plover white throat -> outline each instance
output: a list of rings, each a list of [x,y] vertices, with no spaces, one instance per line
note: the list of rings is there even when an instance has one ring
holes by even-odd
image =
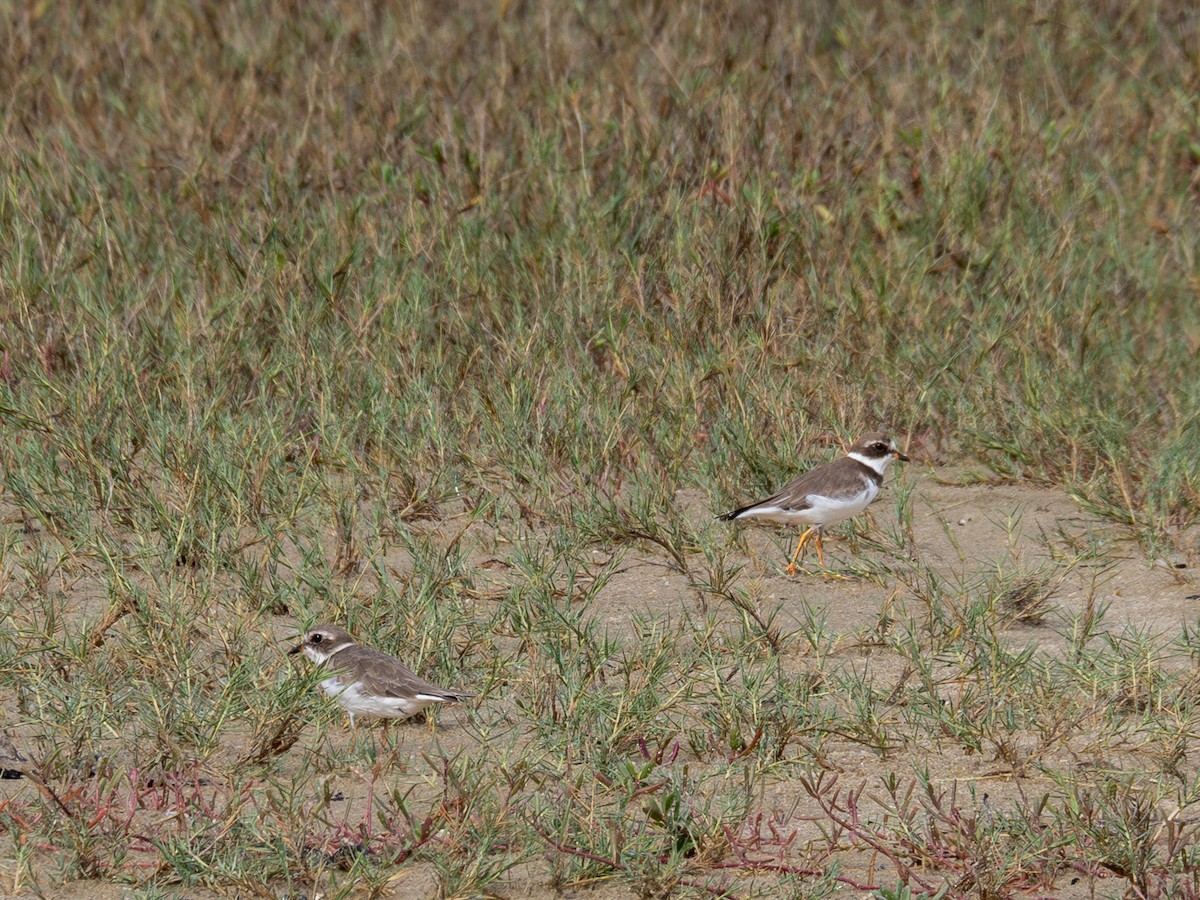
[[[415,715],[434,704],[460,701],[474,697],[471,693],[440,688],[419,677],[398,659],[384,652],[356,642],[346,630],[334,624],[322,624],[310,630],[301,643],[289,651],[289,655],[302,653],[316,664],[324,666],[334,673],[319,683],[320,687],[347,711],[352,727],[357,715],[389,719],[405,719]]]
[[[792,481],[770,497],[718,516],[719,520],[730,521],[753,518],[782,523],[800,523],[810,526],[802,535],[785,571],[789,575],[796,575],[796,562],[809,537],[815,537],[819,563],[824,566],[821,538],[821,528],[843,521],[864,511],[877,497],[885,474],[894,460],[908,461],[908,457],[898,450],[893,440],[883,433],[870,433],[858,439],[843,457],[812,469]]]

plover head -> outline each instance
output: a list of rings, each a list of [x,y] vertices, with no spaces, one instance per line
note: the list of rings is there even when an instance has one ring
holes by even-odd
[[[334,654],[356,643],[346,630],[334,624],[323,624],[314,628],[307,633],[303,641],[288,652],[291,656],[301,652],[315,663],[322,664]]]
[[[909,457],[899,451],[894,441],[887,435],[881,432],[874,432],[859,438],[848,450],[847,455],[883,475],[894,461],[909,461]]]

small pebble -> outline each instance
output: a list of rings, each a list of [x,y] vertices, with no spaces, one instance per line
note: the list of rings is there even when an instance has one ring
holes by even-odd
[[[959,519],[957,524],[960,526],[964,526],[972,521],[972,517],[968,516]]]
[[[1187,557],[1180,553],[1174,553],[1168,559],[1160,558],[1155,560],[1154,565],[1155,567],[1167,569],[1186,569],[1188,565]]]

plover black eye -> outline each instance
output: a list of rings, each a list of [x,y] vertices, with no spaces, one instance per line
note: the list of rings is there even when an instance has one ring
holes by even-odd
[[[309,639],[311,644],[318,644],[322,642],[323,636],[319,633],[313,633]]]

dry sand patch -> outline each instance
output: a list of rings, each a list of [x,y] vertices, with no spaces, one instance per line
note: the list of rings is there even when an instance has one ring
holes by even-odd
[[[912,500],[911,541],[905,546],[888,545],[879,535],[895,525],[894,486],[884,494],[857,536],[845,534],[825,544],[830,572],[858,573],[853,577],[825,578],[816,573],[790,579],[780,573],[795,535],[790,530],[756,527],[729,531],[742,570],[736,581],[784,638],[779,670],[830,685],[850,676],[896,702],[879,706],[882,723],[902,736],[909,728],[902,700],[912,666],[880,641],[892,621],[908,613],[920,618],[921,599],[911,576],[921,567],[970,594],[991,573],[1030,575],[1046,590],[1048,605],[1040,624],[1013,622],[1004,627],[1003,640],[1016,649],[1035,643],[1037,654],[1055,658],[1068,650],[1071,623],[1090,604],[1108,606],[1104,631],[1140,630],[1164,649],[1197,614],[1192,570],[1156,567],[1122,528],[1085,514],[1062,492],[1014,484],[953,485],[924,472],[903,475]],[[890,772],[911,780],[915,771],[927,770],[938,790],[956,790],[960,808],[980,816],[1056,788],[1046,772],[1078,773],[1090,767],[1133,771],[1143,763],[1137,747],[1089,749],[1086,734],[1039,751],[1032,736],[1018,737],[1011,759],[997,753],[968,752],[949,735],[930,735],[927,741],[903,740],[894,747],[868,747],[861,740],[825,735],[786,748],[787,765],[766,780],[757,811],[795,831],[790,853],[802,860],[805,846],[822,841],[822,810],[797,777],[803,770],[834,772],[842,785],[862,788],[860,814],[883,816],[878,784]],[[473,710],[444,710],[433,727],[414,723],[394,729],[392,762],[372,775],[361,764],[361,745],[371,734],[329,729],[305,733],[281,761],[282,772],[316,758],[346,809],[361,808],[371,776],[393,789],[406,786],[415,805],[438,803],[439,784],[430,771],[431,761],[477,752],[488,735],[509,734],[507,752],[518,755],[529,740],[518,708],[502,689],[483,698]],[[598,629],[626,648],[636,644],[647,624],[670,631],[687,617],[734,616],[717,597],[698,588],[696,577],[648,544],[635,543],[610,568],[588,611]],[[625,889],[603,884],[558,891],[548,887],[544,865],[535,858],[512,870],[501,883],[507,896],[631,897]],[[480,605],[512,588],[520,572],[505,559],[505,544],[477,547]],[[394,896],[437,896],[439,881],[430,866],[418,859],[403,865],[394,882]],[[888,861],[857,846],[840,855],[844,874],[889,885]],[[1105,881],[1064,874],[1043,895],[1067,897],[1113,894]],[[58,588],[76,594],[73,614],[94,621],[107,608],[83,576]],[[232,734],[203,765],[216,783],[246,748],[249,736]],[[88,880],[51,889],[50,897],[122,897],[125,889]],[[34,747],[39,736],[9,697],[5,716],[15,739]],[[689,493],[678,499],[697,529],[714,528],[704,497]],[[296,630],[290,617],[264,620],[264,632],[282,648]],[[818,617],[829,640],[820,652],[796,637]],[[381,553],[400,578],[409,559],[407,551],[386,547]],[[961,673],[948,661],[942,690],[952,699]],[[14,798],[31,789],[27,781],[4,782],[3,797]],[[597,567],[614,558],[614,547],[595,548]],[[1194,761],[1186,754],[1175,766],[1194,774]],[[768,873],[746,873],[747,886],[770,877]],[[1163,664],[1186,668],[1190,663],[1177,654]],[[263,666],[280,667],[266,644]],[[188,889],[180,896],[207,898],[207,891]],[[119,626],[107,638],[121,640]]]

